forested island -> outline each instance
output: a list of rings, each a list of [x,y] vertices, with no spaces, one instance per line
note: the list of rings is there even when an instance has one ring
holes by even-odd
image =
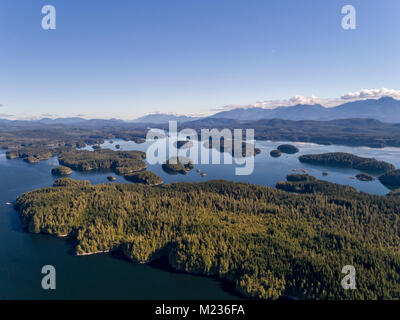
[[[70,176],[68,175],[72,174],[72,170],[68,167],[62,166],[57,166],[51,170],[51,173],[56,176]]]
[[[284,145],[279,145],[277,148],[281,153],[292,154],[298,153],[300,151],[296,146],[288,144],[282,144]]]
[[[93,186],[87,181],[77,181],[67,178],[56,179],[54,186],[22,194],[15,202],[22,222],[29,232],[62,235],[68,234],[76,240],[76,254],[84,254],[120,250],[130,260],[143,263],[165,256],[175,269],[187,272],[215,276],[233,281],[238,291],[249,297],[260,299],[274,299],[291,296],[303,299],[392,299],[399,298],[400,286],[400,258],[398,250],[400,243],[400,215],[399,210],[400,198],[396,196],[374,196],[358,192],[353,188],[320,181],[311,181],[285,182],[287,186],[295,186],[288,191],[301,194],[290,193],[267,187],[223,181],[211,181],[203,183],[177,183],[155,187],[138,184],[105,184]],[[343,290],[340,283],[342,267],[348,264],[354,265],[357,271],[357,290]]]
[[[150,171],[145,171],[141,172],[130,174],[124,176],[125,179],[132,182],[145,184],[147,185],[154,186],[159,185],[163,183],[163,180],[156,174]]]
[[[303,155],[299,157],[299,161],[310,164],[329,166],[334,166],[338,167],[349,168],[368,171],[379,172],[386,172],[394,170],[396,168],[391,164],[383,161],[379,161],[373,158],[369,158],[361,157],[351,154],[342,152],[333,152],[335,153],[313,154]]]
[[[277,158],[281,156],[282,155],[281,151],[277,150],[272,150],[270,153],[271,156],[275,158]]]
[[[359,173],[355,176],[358,180],[363,181],[371,181],[375,180],[375,177],[367,173]]]
[[[326,181],[316,179],[315,177],[307,174],[294,174],[286,176],[287,182],[279,182],[275,185],[277,189],[282,190],[293,193],[308,194],[317,194],[338,195],[343,196],[357,193],[356,189],[352,187],[333,183]]]
[[[29,163],[36,163],[40,161],[47,160],[54,156],[58,155],[66,151],[72,150],[72,147],[68,146],[56,147],[32,146],[28,147],[23,147],[7,150],[6,155],[7,159],[11,160],[15,159],[20,158]]]
[[[137,171],[143,170],[147,167],[144,161],[146,154],[141,151],[115,151],[108,149],[102,149],[93,151],[83,150],[73,150],[59,154],[59,163],[62,165],[78,171],[86,171],[106,169],[115,171],[118,174],[128,174]]]
[[[389,172],[388,172],[380,176],[379,179],[380,180],[382,184],[392,187],[400,187],[400,170],[394,170]]]
[[[162,169],[167,173],[176,175],[177,174],[186,174],[191,170],[194,168],[194,164],[192,160],[186,157],[180,156],[178,157],[173,157],[169,159],[163,164],[162,165]]]

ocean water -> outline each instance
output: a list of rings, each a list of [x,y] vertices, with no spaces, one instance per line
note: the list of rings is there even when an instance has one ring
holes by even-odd
[[[0,299],[225,299],[240,298],[234,292],[231,285],[214,278],[192,275],[173,271],[165,261],[144,265],[131,263],[116,253],[77,257],[72,254],[73,243],[69,240],[46,235],[29,234],[22,229],[18,214],[8,202],[13,202],[21,194],[38,188],[51,186],[56,178],[51,175],[52,163],[58,164],[57,158],[53,158],[36,164],[29,164],[19,159],[7,160],[3,149],[0,153]],[[299,147],[301,151],[293,155],[283,155],[279,158],[272,158],[268,153],[284,142],[272,142],[264,141],[255,143],[262,152],[254,158],[254,172],[250,175],[239,176],[235,174],[236,164],[196,164],[194,169],[185,175],[171,175],[164,172],[159,164],[148,165],[148,169],[161,176],[165,183],[184,181],[191,182],[199,182],[214,179],[224,179],[274,187],[277,182],[285,180],[286,175],[298,169],[303,169],[320,179],[353,186],[359,190],[373,194],[385,194],[390,191],[377,180],[369,182],[362,182],[351,178],[358,172],[357,170],[314,166],[300,163],[297,158],[300,154],[342,151],[386,161],[400,167],[400,148],[371,149],[340,146],[325,146],[302,143],[290,143]],[[43,290],[41,286],[41,268],[45,265],[54,265],[57,274],[56,290]],[[90,180],[92,184],[109,183],[106,178],[111,173],[103,172],[80,173],[72,172],[71,179]],[[101,147],[114,149],[116,144],[121,144],[121,150],[146,150],[152,142],[140,144],[117,140],[112,145],[108,140]],[[116,183],[129,183],[122,177],[112,174],[117,178]],[[195,169],[207,173],[204,178]],[[328,172],[328,176],[321,176],[324,171]]]

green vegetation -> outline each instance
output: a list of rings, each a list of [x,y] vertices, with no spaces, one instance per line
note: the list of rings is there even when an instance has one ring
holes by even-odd
[[[312,181],[316,181],[317,179],[313,176],[306,174],[290,174],[285,178],[290,182],[297,182]]]
[[[366,146],[380,148],[387,146],[400,147],[400,128],[399,124],[384,123],[370,119],[348,119],[328,121],[296,121],[275,119],[244,122],[225,119],[214,121],[207,120],[180,124],[179,129],[183,129],[187,126],[194,129],[200,133],[200,129],[211,128],[221,129],[228,128],[235,128],[240,129],[255,128],[255,139],[260,140],[309,142],[328,145],[332,144],[356,146]],[[132,129],[132,124],[119,122],[118,124],[109,121],[83,125],[60,125],[40,124],[28,121],[18,121],[20,122],[3,123],[0,127],[0,149],[13,149],[32,146],[66,146],[82,148],[86,145],[102,144],[105,139],[121,139],[127,141],[133,140],[137,143],[144,142],[144,138],[148,129],[146,124],[135,123]],[[164,129],[163,125],[158,126]]]
[[[192,160],[186,157],[179,156],[181,157],[173,157],[166,161],[167,162],[162,165],[163,170],[168,173],[176,175],[177,174],[185,174],[194,168],[194,165]]]
[[[140,173],[126,175],[123,177],[129,181],[137,183],[140,183],[153,186],[155,185],[159,185],[163,183],[163,180],[156,174],[152,172],[148,171],[138,172]]]
[[[290,154],[294,154],[299,152],[300,150],[295,146],[288,144],[284,144],[279,146],[278,145],[277,150],[278,150],[283,153]]]
[[[321,180],[316,180],[313,176],[308,176],[313,178],[303,181],[299,180],[300,181],[277,182],[276,187],[277,189],[282,190],[293,193],[308,194],[315,194],[317,193],[331,195],[337,195],[344,196],[356,193],[358,191],[354,188],[349,186],[345,186]]]
[[[395,170],[388,172],[380,176],[379,179],[381,182],[383,184],[387,186],[394,187],[400,187],[400,170]]]
[[[366,158],[357,156],[352,154],[341,152],[337,152],[333,153],[315,154],[304,155],[299,157],[300,162],[318,165],[331,166],[349,168],[368,171],[383,172],[394,170],[396,168],[391,164],[383,161],[379,161],[373,158]]]
[[[62,177],[64,178],[60,178],[56,179],[53,185],[53,187],[85,187],[83,188],[91,187],[91,185],[89,181],[87,180],[75,180],[70,178]]]
[[[276,158],[280,157],[282,153],[280,152],[282,151],[276,150],[272,150],[270,153],[271,156]]]
[[[6,157],[11,160],[12,159],[21,158],[29,163],[33,163],[38,162],[42,160],[47,160],[52,157],[56,153],[60,150],[58,149],[53,149],[42,147],[22,147],[24,148],[15,149],[11,149],[6,152]]]
[[[154,187],[138,184],[107,184],[92,186],[85,181],[76,181],[65,178],[57,180],[54,187],[40,189],[22,195],[15,201],[23,224],[30,232],[60,235],[68,234],[76,238],[76,254],[85,254],[120,249],[129,259],[143,263],[165,255],[173,267],[181,271],[216,276],[232,281],[238,290],[249,297],[263,299],[290,296],[308,299],[398,299],[400,290],[400,215],[399,211],[400,197],[374,196],[357,192],[351,188],[318,181],[309,182],[287,182],[288,185],[303,186],[304,191],[312,194],[292,194],[267,187],[222,181],[213,181],[202,183],[180,183]],[[357,272],[357,290],[343,290],[340,283],[343,278],[342,267],[348,264],[354,265]]]
[[[143,160],[145,157],[145,153],[140,151],[115,151],[107,149],[103,149],[94,151],[80,150],[74,150],[60,154],[59,159],[60,164],[79,171],[87,171],[105,169],[109,169],[113,170],[118,174],[125,175],[137,171],[143,170],[146,168],[146,164]]]
[[[214,121],[206,120],[184,123],[180,125],[180,129],[186,128],[192,128],[200,132],[201,129],[212,128],[218,129],[233,128],[241,129],[252,128],[255,130],[255,140],[279,141],[308,142],[326,145],[336,144],[337,145],[362,146],[366,146],[374,148],[382,148],[386,146],[400,147],[400,125],[391,123],[383,123],[379,121],[371,119],[345,119],[329,121],[315,121],[309,120],[297,121],[277,119],[269,119],[254,121],[237,121],[229,119],[219,119]]]
[[[371,181],[375,180],[375,177],[367,173],[359,173],[355,176],[358,180],[363,181]]]
[[[72,172],[72,170],[68,167],[63,166],[60,166],[53,168],[51,171],[52,174],[58,176],[69,176]]]

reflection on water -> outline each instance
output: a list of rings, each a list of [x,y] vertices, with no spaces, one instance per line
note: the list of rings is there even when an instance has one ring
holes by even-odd
[[[198,299],[228,299],[236,297],[224,283],[215,279],[174,272],[163,266],[163,262],[153,265],[143,265],[131,263],[110,254],[76,257],[71,254],[72,243],[50,236],[29,234],[23,231],[17,214],[11,206],[7,206],[5,202],[11,202],[22,193],[42,187],[51,186],[55,179],[50,172],[53,167],[51,163],[59,164],[55,158],[35,164],[29,164],[19,159],[7,160],[3,149],[0,156],[0,299],[14,298],[33,299]],[[261,148],[261,153],[255,157],[255,170],[250,176],[235,176],[235,164],[225,165],[196,164],[194,169],[184,175],[170,175],[163,171],[160,165],[149,165],[147,169],[156,173],[167,183],[182,181],[205,181],[213,179],[224,179],[259,184],[273,187],[279,181],[285,180],[286,175],[297,169],[305,169],[308,173],[321,179],[337,183],[350,185],[360,190],[375,194],[386,194],[389,190],[377,181],[365,182],[349,179],[359,172],[351,169],[330,168],[303,164],[298,161],[298,156],[306,153],[347,152],[366,157],[371,157],[389,162],[400,168],[400,148],[373,149],[362,147],[357,148],[341,146],[325,146],[302,143],[291,143],[300,148],[299,154],[289,155],[284,154],[279,158],[272,158],[269,153],[281,142],[256,142],[256,147]],[[57,272],[57,288],[54,292],[41,289],[41,267],[47,264],[55,265]],[[107,183],[108,172],[89,172],[85,173],[73,172],[70,178],[90,180],[92,184]],[[139,150],[146,151],[151,142],[140,144],[115,139],[113,144],[106,142],[101,147],[114,149],[116,144],[120,144],[122,150]],[[128,183],[123,177],[114,175],[119,183]],[[206,177],[202,177],[196,169],[206,173]],[[328,176],[321,175],[324,171],[328,172]]]
[[[191,182],[198,182],[217,179],[224,179],[233,181],[250,183],[274,187],[278,181],[284,181],[287,174],[293,173],[297,169],[303,169],[319,179],[341,184],[353,186],[358,190],[373,194],[381,195],[386,194],[391,190],[384,186],[377,180],[366,182],[352,179],[360,170],[319,166],[302,163],[298,160],[299,156],[305,154],[314,154],[330,152],[345,152],[364,157],[371,157],[394,164],[396,168],[400,167],[400,148],[392,148],[376,149],[365,147],[354,147],[331,145],[327,146],[310,143],[275,142],[265,141],[258,141],[255,146],[262,151],[255,158],[255,168],[253,174],[246,176],[241,176],[235,175],[235,170],[236,166],[234,159],[232,164],[223,164],[223,156],[219,153],[221,157],[221,164],[196,164],[195,168],[207,174],[206,177],[202,177],[196,170],[192,170],[185,175],[170,175],[163,171],[160,165],[148,165],[148,170],[152,171],[160,176],[165,183],[170,183],[182,181]],[[146,142],[142,144],[138,144],[130,142],[115,140],[113,144],[106,142],[101,146],[105,148],[115,149],[115,144],[121,144],[121,150],[140,150],[146,152],[148,146],[153,142]],[[270,151],[276,149],[276,147],[284,143],[288,143],[296,146],[300,149],[299,153],[290,155],[284,154],[279,158],[274,158],[270,156]],[[199,147],[198,155],[207,151],[201,143],[195,143],[193,148]],[[190,156],[190,149],[180,150],[182,156]],[[322,175],[323,172],[328,172],[327,176]],[[125,181],[121,177],[118,181]]]

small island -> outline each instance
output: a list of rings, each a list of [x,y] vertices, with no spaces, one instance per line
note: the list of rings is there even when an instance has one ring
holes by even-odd
[[[359,173],[355,176],[358,180],[366,182],[368,181],[372,181],[375,180],[375,177],[367,173]]]
[[[281,156],[282,155],[281,151],[277,150],[272,150],[270,153],[271,157],[277,158]]]
[[[116,149],[120,149],[121,148],[120,144],[116,144],[115,147]]]
[[[394,170],[395,168],[392,164],[382,161],[377,160],[373,158],[366,158],[357,156],[352,154],[341,152],[335,152],[333,153],[315,154],[311,154],[303,155],[299,157],[299,161],[303,163],[328,166],[348,168],[361,170],[365,171],[380,172],[386,172]]]
[[[284,144],[279,146],[278,145],[277,150],[278,150],[283,153],[290,154],[294,154],[299,152],[300,151],[296,146],[288,144]]]
[[[72,174],[72,170],[68,167],[64,166],[57,166],[51,170],[52,175],[59,176],[70,176],[68,175]]]
[[[110,176],[107,177],[107,180],[111,182],[116,180],[116,178],[115,177],[110,175]]]
[[[162,169],[167,173],[176,175],[177,174],[186,174],[195,167],[192,160],[186,157],[173,157],[168,160],[162,165]]]
[[[141,144],[147,141],[145,140],[147,139],[145,139],[141,137],[133,137],[132,140],[137,144]]]
[[[380,176],[379,179],[381,183],[387,186],[394,187],[400,187],[400,170],[398,169],[399,170],[394,170],[386,173]]]
[[[164,182],[163,181],[158,175],[150,171],[145,171],[137,173],[126,175],[123,177],[127,180],[131,182],[140,183],[152,186],[160,185]]]
[[[174,142],[174,146],[178,149],[187,149],[192,147],[193,146],[193,142],[189,140],[179,140]]]

